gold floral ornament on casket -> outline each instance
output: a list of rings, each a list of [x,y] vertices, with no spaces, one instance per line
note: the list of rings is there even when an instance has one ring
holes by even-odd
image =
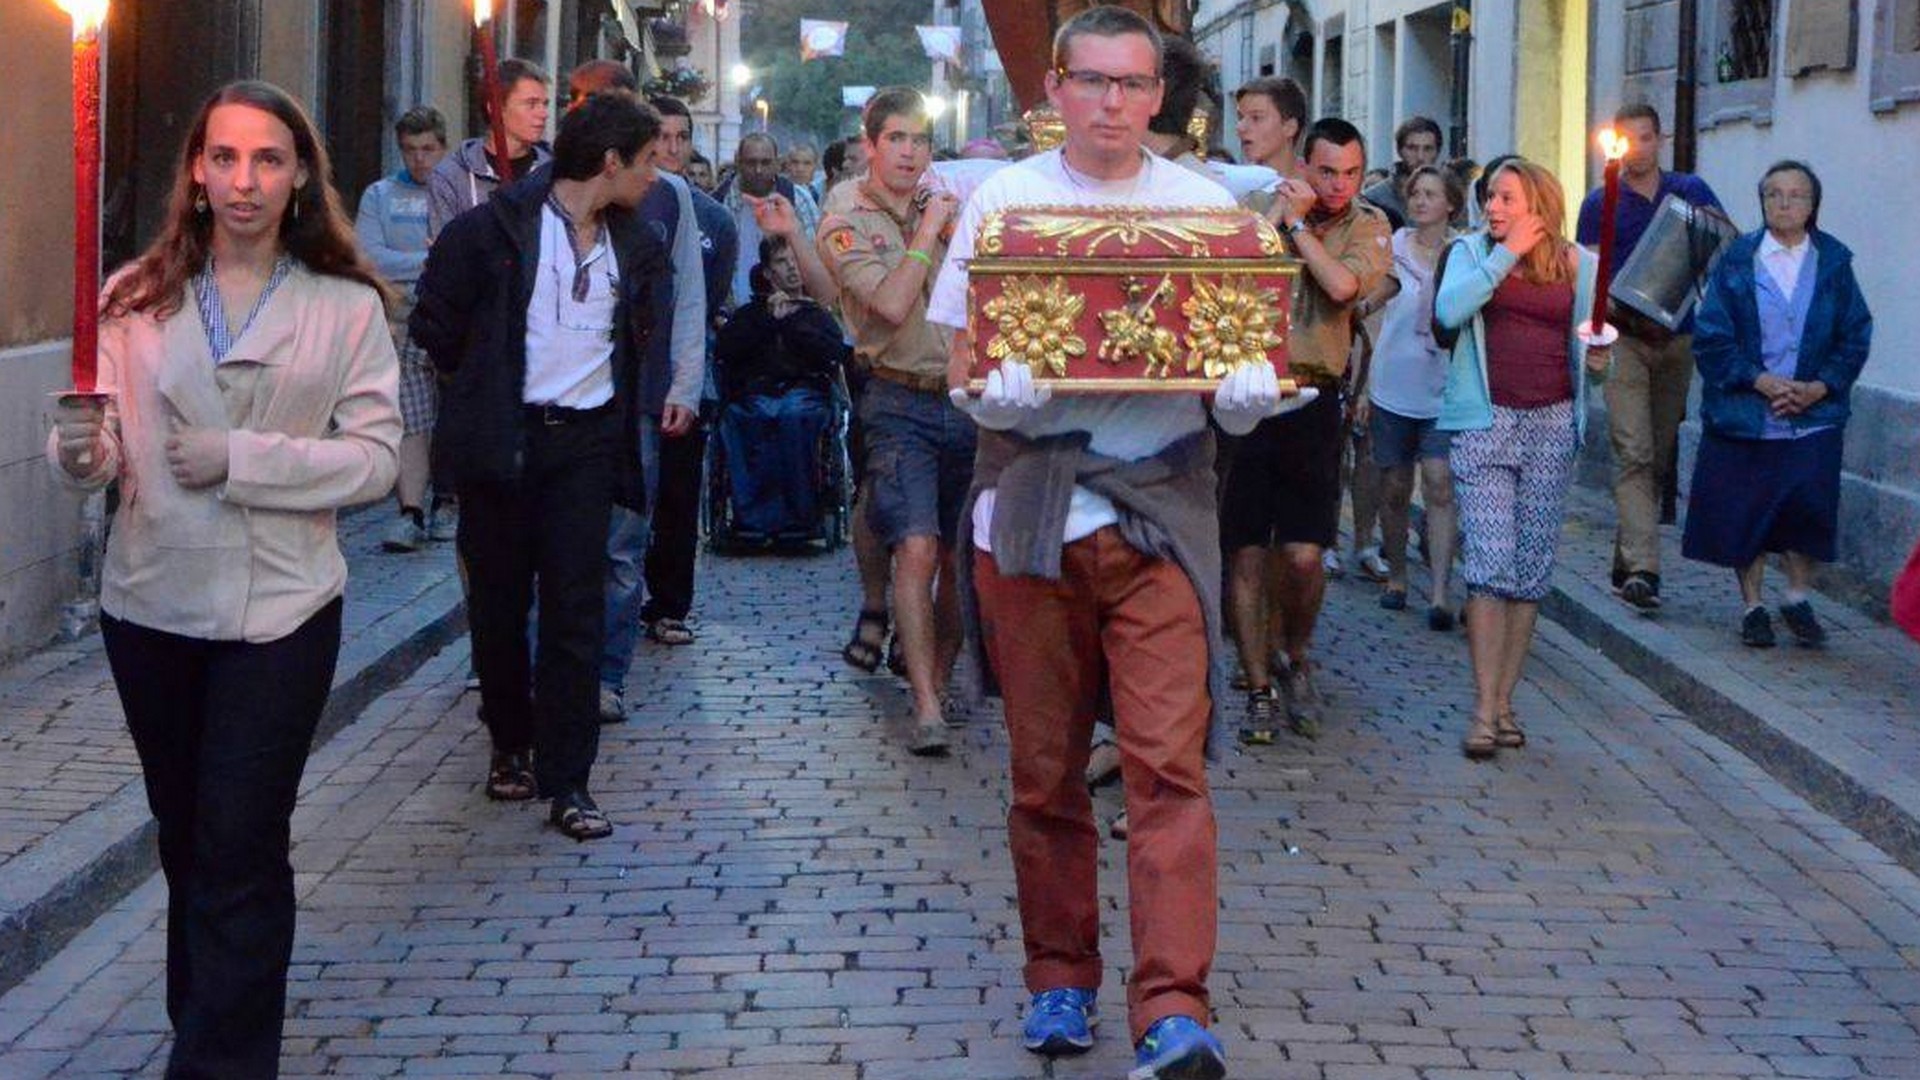
[[[1019,225],[1032,239],[1052,244],[1055,257],[1095,257],[1109,243],[1138,257],[1145,254],[1142,249],[1157,245],[1165,255],[1207,256],[1209,239],[1236,237],[1245,230],[1243,225],[1215,214],[1159,209],[1114,208],[1100,218],[1069,212],[1026,211]],[[1004,250],[1006,222],[1004,214],[993,214],[985,223],[978,247],[981,254],[996,255]],[[1274,253],[1278,251],[1278,235],[1274,232]]]
[[[1181,309],[1189,324],[1183,345],[1187,349],[1185,370],[1211,379],[1222,378],[1239,367],[1255,363],[1268,363],[1268,351],[1285,341],[1278,327],[1280,316],[1279,298],[1274,289],[1257,288],[1250,277],[1227,275],[1215,282],[1197,276]]]
[[[996,332],[987,345],[986,356],[992,360],[1012,359],[1029,367],[1037,377],[1046,373],[1057,379],[1066,377],[1069,359],[1086,354],[1087,345],[1077,332],[1077,322],[1086,302],[1084,297],[1069,290],[1062,278],[1027,277],[1010,280],[1003,291],[985,304],[983,314],[994,323]]]

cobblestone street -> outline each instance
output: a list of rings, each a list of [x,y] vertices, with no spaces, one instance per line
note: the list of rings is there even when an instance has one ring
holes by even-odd
[[[294,827],[302,899],[284,1070],[287,1075],[609,1076],[880,1080],[1125,1075],[1123,844],[1104,846],[1108,976],[1101,995],[1102,1039],[1090,1055],[1047,1063],[1019,1049],[1020,949],[1004,835],[1006,745],[996,715],[977,715],[944,762],[904,752],[906,696],[893,679],[853,673],[836,656],[858,605],[846,554],[810,559],[704,559],[697,646],[643,646],[628,688],[633,720],[604,730],[594,792],[618,827],[612,840],[576,846],[545,829],[542,804],[492,805],[479,790],[488,751],[465,682],[466,642],[447,647],[315,753]],[[1554,625],[1544,622],[1518,703],[1532,745],[1477,766],[1456,751],[1470,689],[1463,636],[1428,632],[1420,615],[1378,610],[1371,586],[1334,583],[1320,649],[1333,708],[1323,738],[1230,754],[1213,769],[1222,840],[1222,926],[1213,1002],[1235,1078],[1361,1080],[1601,1076],[1738,1077],[1920,1077],[1920,881]],[[0,1078],[158,1075],[163,1056],[161,885],[143,885],[0,1000]],[[1120,807],[1111,789],[1096,800],[1104,819]]]

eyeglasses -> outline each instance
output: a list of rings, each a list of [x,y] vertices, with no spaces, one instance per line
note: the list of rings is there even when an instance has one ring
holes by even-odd
[[[1162,80],[1156,75],[1136,75],[1115,76],[1092,70],[1073,70],[1058,68],[1055,73],[1060,82],[1076,96],[1086,100],[1103,100],[1107,95],[1111,86],[1119,86],[1124,99],[1131,102],[1145,101],[1159,86]]]

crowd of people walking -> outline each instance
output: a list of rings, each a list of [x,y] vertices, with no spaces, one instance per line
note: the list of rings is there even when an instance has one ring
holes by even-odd
[[[1126,1012],[1140,1079],[1225,1075],[1208,996],[1219,894],[1207,761],[1236,738],[1254,751],[1331,724],[1313,645],[1350,493],[1353,572],[1380,582],[1380,607],[1409,608],[1416,487],[1429,629],[1449,633],[1464,617],[1474,701],[1460,749],[1477,760],[1526,746],[1513,696],[1551,580],[1591,390],[1603,386],[1619,516],[1611,583],[1636,611],[1659,607],[1661,499],[1696,366],[1703,433],[1685,518],[1685,557],[1736,571],[1741,641],[1775,643],[1761,584],[1770,553],[1785,556],[1787,631],[1809,646],[1825,637],[1808,597],[1813,564],[1833,559],[1847,394],[1869,353],[1871,319],[1843,244],[1818,228],[1821,184],[1810,164],[1782,161],[1757,181],[1763,226],[1726,246],[1691,321],[1667,327],[1596,295],[1601,202],[1589,194],[1568,236],[1568,200],[1552,171],[1520,157],[1441,163],[1439,125],[1416,116],[1397,129],[1392,167],[1372,171],[1362,132],[1340,117],[1311,118],[1297,83],[1262,77],[1234,93],[1241,164],[1188,135],[1207,70],[1197,53],[1123,8],[1095,6],[1061,26],[1045,82],[1065,143],[1009,161],[1002,145],[968,145],[985,169],[942,171],[920,93],[887,87],[867,101],[858,134],[817,152],[750,134],[720,177],[695,149],[685,103],[641,96],[626,65],[595,60],[575,71],[550,144],[553,77],[522,59],[501,64],[504,140],[450,143],[445,118],[426,105],[404,113],[393,131],[404,168],[364,192],[355,226],[333,189],[325,142],[298,103],[263,82],[223,87],[191,123],[162,235],[104,291],[100,368],[117,397],[58,404],[48,458],[71,485],[121,490],[102,582],[102,635],[148,786],[169,891],[167,1007],[176,1035],[169,1076],[273,1076],[295,923],[288,820],[338,650],[345,567],[333,530],[337,509],[394,495],[388,552],[454,540],[465,580],[490,800],[547,800],[550,827],[581,842],[615,831],[591,793],[601,725],[626,719],[625,681],[640,635],[667,646],[697,645],[695,569],[703,506],[725,499],[730,530],[769,547],[827,540],[826,458],[851,463],[845,513],[862,600],[842,657],[863,672],[890,665],[910,687],[909,751],[937,757],[989,685],[1002,701],[1011,753],[1009,830],[1031,999],[1020,1037],[1041,1055],[1086,1050],[1102,975],[1091,784],[1121,776],[1132,945]],[[1023,362],[982,363],[968,338],[967,266],[988,213],[1031,205],[1247,208],[1264,216],[1299,264],[1285,390],[1270,365],[1236,367],[1211,394],[1053,395]],[[1614,118],[1628,142],[1612,258],[1628,257],[1665,197],[1720,208],[1700,178],[1659,168],[1660,115],[1634,104]]]

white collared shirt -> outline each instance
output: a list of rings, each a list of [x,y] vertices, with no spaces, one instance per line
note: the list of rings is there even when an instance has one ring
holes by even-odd
[[[1775,281],[1784,296],[1789,299],[1793,297],[1800,272],[1805,262],[1810,245],[1810,235],[1804,236],[1799,243],[1790,247],[1781,243],[1769,230],[1762,238],[1756,257],[1759,263]]]
[[[576,265],[566,222],[549,206],[542,206],[539,266],[527,312],[526,361],[523,401],[530,404],[554,404],[570,408],[593,408],[611,401],[614,391],[612,375],[613,337],[618,281],[617,265],[603,228],[585,262],[588,284],[586,299],[577,302],[571,294]]]

